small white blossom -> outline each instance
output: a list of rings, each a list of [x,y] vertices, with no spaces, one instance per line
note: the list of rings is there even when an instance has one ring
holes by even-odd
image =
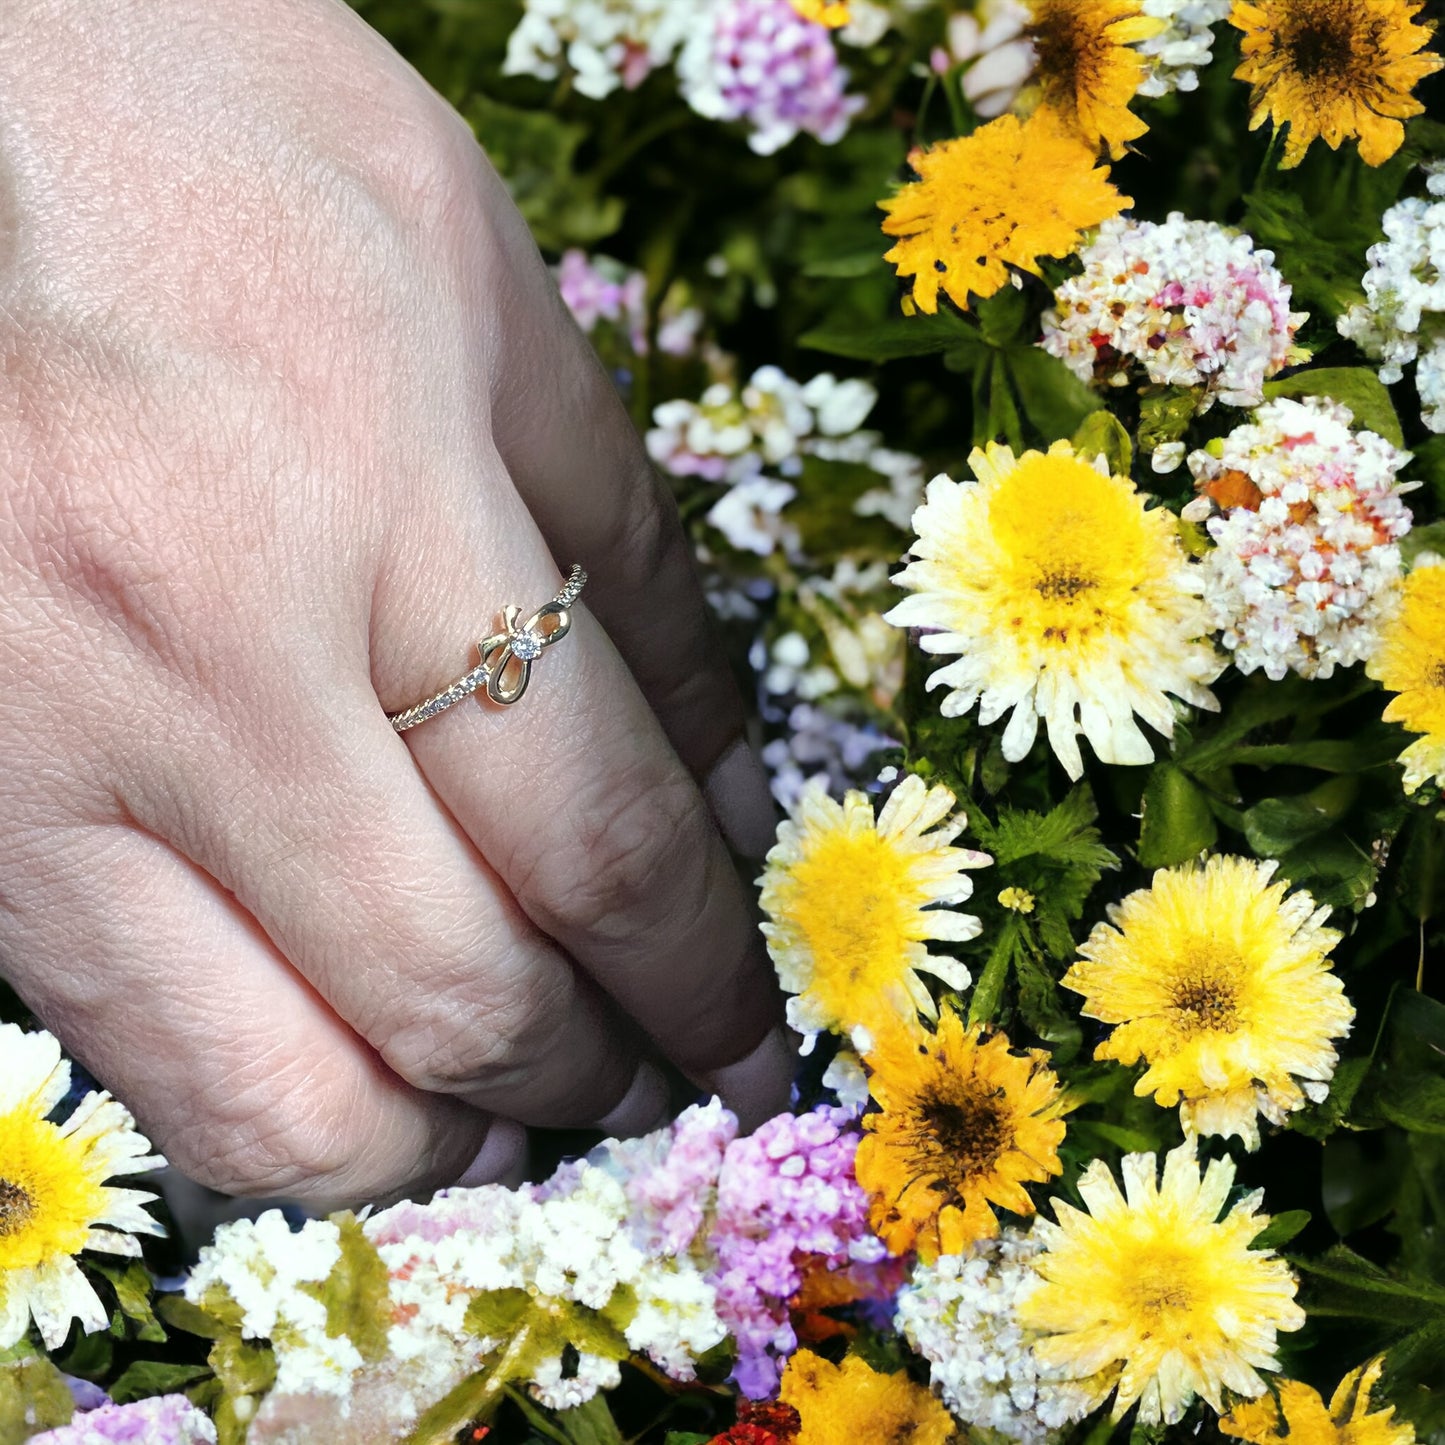
[[[1029,1445],[1044,1445],[1061,1427],[1087,1414],[1092,1403],[1080,1385],[1051,1378],[1033,1354],[1034,1333],[1017,1324],[1017,1305],[1039,1283],[1034,1262],[1042,1247],[1026,1232],[1006,1227],[998,1239],[980,1241],[965,1255],[941,1255],[932,1265],[916,1264],[910,1283],[900,1292],[894,1325],[931,1364],[931,1381],[950,1410],[967,1424],[990,1429]]]
[[[1198,88],[1198,71],[1208,65],[1212,59],[1213,27],[1227,18],[1232,0],[1142,0],[1141,10],[1145,16],[1167,21],[1167,27],[1160,32],[1137,43],[1135,47],[1148,61],[1148,72],[1138,91],[1142,96],[1159,97],[1176,90],[1188,92]]]
[[[186,1299],[199,1304],[210,1287],[221,1285],[241,1309],[243,1338],[271,1340],[275,1352],[278,1395],[328,1393],[345,1400],[363,1360],[349,1337],[328,1335],[326,1305],[299,1286],[324,1282],[341,1256],[340,1230],[331,1221],[309,1220],[294,1233],[279,1210],[267,1210],[256,1221],[242,1220],[221,1225],[211,1245],[204,1247],[185,1288]]]
[[[1405,366],[1418,360],[1416,378],[1425,424],[1434,432],[1445,432],[1445,198],[1445,161],[1425,167],[1430,198],[1408,197],[1387,210],[1381,223],[1386,237],[1367,251],[1368,270],[1363,280],[1366,302],[1353,306],[1338,322],[1338,330],[1379,363],[1379,379],[1390,385],[1402,380]]]
[[[619,87],[634,88],[653,70],[670,62],[696,20],[696,6],[685,0],[526,0],[524,14],[509,38],[503,73],[555,81],[565,69],[573,75],[577,91],[592,99],[603,99]]]

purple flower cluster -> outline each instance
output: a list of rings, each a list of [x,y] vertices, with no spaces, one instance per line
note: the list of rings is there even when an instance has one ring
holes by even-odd
[[[155,1397],[124,1405],[109,1404],[77,1416],[71,1424],[32,1437],[32,1445],[216,1445],[217,1433],[210,1419],[182,1395]]]
[[[787,0],[719,0],[709,19],[684,46],[677,63],[682,93],[693,110],[710,119],[745,120],[752,129],[748,145],[758,154],[772,154],[803,131],[828,144],[840,140],[864,99],[846,94],[847,72],[840,64],[829,29],[803,19]]]
[[[839,1267],[854,1261],[874,1263],[887,1251],[867,1228],[867,1199],[853,1174],[858,1135],[851,1115],[844,1109],[821,1107],[801,1116],[780,1115],[764,1124],[753,1136],[734,1141],[727,1149],[718,1181],[716,1213],[708,1243],[717,1263],[707,1276],[717,1290],[718,1312],[736,1339],[739,1354],[733,1375],[740,1389],[751,1398],[762,1398],[776,1390],[780,1360],[798,1345],[786,1303],[802,1286],[804,1261],[810,1256],[826,1267]]]

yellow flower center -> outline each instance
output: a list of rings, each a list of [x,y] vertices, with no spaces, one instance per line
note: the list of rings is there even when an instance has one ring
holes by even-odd
[[[951,1172],[961,1176],[980,1175],[990,1170],[1013,1141],[1014,1133],[1010,1118],[992,1097],[956,1092],[949,1096],[940,1095],[920,1101],[918,1112],[923,1127],[917,1133],[921,1152],[941,1154]]]
[[[1141,509],[1129,489],[1074,457],[1036,455],[1024,458],[1000,484],[990,507],[994,533],[1004,558],[1000,579],[1010,624],[1024,637],[1073,649],[1092,636],[1106,636],[1120,623],[1148,570]]]
[[[1194,1318],[1195,1293],[1190,1284],[1196,1260],[1185,1252],[1156,1247],[1131,1270],[1131,1277],[1125,1293],[1131,1307],[1131,1312],[1141,1325],[1141,1338],[1167,1342],[1177,1335],[1188,1337],[1197,1322]]]
[[[1304,79],[1325,84],[1338,84],[1349,81],[1359,71],[1362,55],[1377,52],[1382,37],[1379,33],[1386,23],[1380,20],[1356,15],[1352,6],[1339,4],[1337,0],[1295,0],[1298,9],[1285,24],[1280,34],[1281,48],[1288,55],[1289,63]]]
[[[32,1267],[52,1258],[79,1253],[86,1243],[92,1221],[105,1212],[103,1191],[87,1173],[82,1152],[52,1124],[22,1110],[0,1118],[0,1271]]]
[[[1239,976],[1241,966],[1239,958],[1204,944],[1194,952],[1181,967],[1171,985],[1172,1003],[1186,1034],[1206,1031],[1233,1033],[1240,1024]]]
[[[789,912],[814,959],[816,992],[825,1008],[841,1017],[853,1015],[861,989],[879,989],[896,980],[911,943],[918,937],[919,908],[928,898],[910,874],[906,857],[871,829],[861,833],[835,832],[815,841],[793,872],[794,893]]]

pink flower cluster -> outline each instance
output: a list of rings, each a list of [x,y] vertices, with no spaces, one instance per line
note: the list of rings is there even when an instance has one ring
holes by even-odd
[[[688,1109],[671,1127],[640,1139],[606,1144],[589,1161],[621,1179],[629,1203],[629,1223],[641,1248],[679,1255],[687,1251],[704,1262],[704,1277],[716,1290],[718,1315],[736,1340],[738,1354],[733,1377],[744,1394],[759,1399],[776,1390],[781,1361],[798,1346],[787,1303],[802,1287],[805,1267],[832,1269],[881,1261],[887,1251],[867,1228],[867,1199],[853,1173],[859,1134],[849,1111],[823,1106],[801,1116],[781,1114],[740,1140],[735,1117],[716,1100]]]
[[[867,1229],[867,1199],[853,1173],[859,1134],[849,1111],[822,1106],[802,1116],[781,1115],[767,1122],[754,1135],[734,1142],[727,1150],[718,1182],[716,1214],[708,1244],[717,1262],[707,1276],[717,1290],[718,1313],[736,1339],[739,1354],[733,1375],[743,1394],[761,1399],[776,1390],[780,1359],[798,1346],[786,1303],[803,1285],[802,1264],[810,1257],[826,1268],[879,1261],[887,1250]]]
[[[601,255],[592,259],[581,248],[571,248],[564,253],[556,274],[563,300],[583,330],[590,334],[601,320],[623,326],[635,353],[644,354],[647,347],[646,324],[646,286],[643,274]]]
[[[1306,317],[1290,310],[1291,291],[1266,250],[1255,250],[1252,238],[1212,222],[1188,220],[1174,212],[1163,225],[1120,217],[1110,218],[1079,255],[1084,270],[1058,287],[1054,309],[1044,314],[1042,348],[1063,360],[1082,380],[1112,386],[1126,386],[1135,367],[1152,383],[1201,389],[1200,410],[1218,401],[1243,408],[1262,403],[1264,380],[1304,354],[1295,352],[1293,336]]]
[[[215,1445],[217,1433],[210,1419],[183,1396],[170,1395],[150,1398],[124,1405],[107,1404],[95,1410],[77,1415],[72,1424],[32,1436],[32,1445]]]
[[[751,128],[749,145],[757,154],[772,154],[803,131],[826,143],[834,143],[846,133],[851,117],[865,104],[862,97],[846,95],[847,73],[839,62],[831,33],[825,26],[804,20],[787,0],[720,0],[681,50],[677,65],[682,94],[694,111],[710,119],[745,120]]]

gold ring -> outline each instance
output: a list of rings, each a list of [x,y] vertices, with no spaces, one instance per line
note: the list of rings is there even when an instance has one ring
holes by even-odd
[[[387,717],[394,730],[399,733],[430,719],[482,689],[493,703],[510,706],[520,699],[529,685],[532,666],[545,649],[565,637],[571,626],[570,610],[587,582],[587,573],[575,563],[565,584],[556,595],[523,622],[519,606],[510,605],[501,610],[502,629],[477,643],[478,664],[452,684],[421,702]]]

